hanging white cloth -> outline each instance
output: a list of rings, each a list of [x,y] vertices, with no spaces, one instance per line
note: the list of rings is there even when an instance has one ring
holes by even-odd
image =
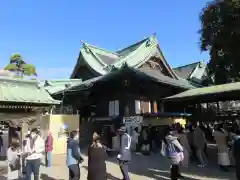
[[[230,165],[230,161],[229,154],[227,153],[218,153],[218,164],[224,166],[229,166]]]

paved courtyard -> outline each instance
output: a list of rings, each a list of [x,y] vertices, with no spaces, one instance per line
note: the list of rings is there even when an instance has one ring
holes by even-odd
[[[169,179],[169,172],[168,174],[169,166],[168,161],[162,157],[158,154],[154,154],[149,157],[144,156],[136,154],[134,154],[132,163],[130,165],[130,175],[132,180],[164,180]],[[191,166],[182,170],[184,176],[186,177],[185,180],[235,180],[234,173],[225,173],[221,172],[217,169],[216,165],[212,165],[210,164],[208,168],[198,168],[194,165]],[[68,180],[68,170],[65,164],[66,157],[63,155],[53,156],[53,166],[50,168],[41,167],[41,180]],[[108,159],[107,164],[107,170],[109,174],[109,180],[118,180],[122,178],[120,171],[115,158],[113,157]],[[81,180],[87,180],[87,156],[83,155],[85,160],[81,167]],[[7,179],[0,175],[1,180]]]

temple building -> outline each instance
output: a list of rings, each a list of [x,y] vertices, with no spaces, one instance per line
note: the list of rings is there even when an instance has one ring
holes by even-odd
[[[58,83],[45,82],[45,89],[55,98],[63,101],[64,106],[71,106],[80,113],[81,119],[97,122],[101,121],[120,122],[115,119],[121,119],[122,124],[128,119],[142,119],[140,121],[146,125],[153,124],[159,125],[167,121],[151,121],[153,115],[156,120],[156,116],[169,116],[170,113],[173,116],[181,116],[179,112],[185,111],[180,107],[164,107],[161,101],[162,98],[191,89],[202,86],[188,78],[181,77],[176,70],[171,68],[164,56],[155,34],[134,44],[115,52],[106,50],[89,44],[84,42],[79,54],[76,64],[71,75],[70,80],[57,84]]]

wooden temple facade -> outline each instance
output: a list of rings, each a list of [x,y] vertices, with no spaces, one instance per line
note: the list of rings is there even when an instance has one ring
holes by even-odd
[[[127,117],[155,115],[168,112],[182,112],[185,110],[178,106],[163,106],[161,99],[181,92],[201,86],[201,82],[192,81],[187,78],[180,77],[176,70],[171,68],[164,57],[159,45],[157,38],[153,35],[117,52],[111,52],[95,46],[84,43],[80,51],[79,57],[72,73],[70,81],[74,80],[83,80],[80,83],[71,85],[64,89],[57,90],[51,93],[54,98],[63,99],[65,104],[71,104],[80,110],[81,117],[97,120],[103,120]]]

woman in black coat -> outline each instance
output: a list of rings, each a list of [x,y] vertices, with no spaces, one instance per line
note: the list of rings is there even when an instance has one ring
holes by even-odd
[[[93,142],[91,146],[89,147],[88,152],[88,180],[107,180],[106,161],[105,163],[106,157],[107,155],[105,150],[104,145],[101,144],[100,140],[100,136],[96,133],[94,133],[93,136]]]

